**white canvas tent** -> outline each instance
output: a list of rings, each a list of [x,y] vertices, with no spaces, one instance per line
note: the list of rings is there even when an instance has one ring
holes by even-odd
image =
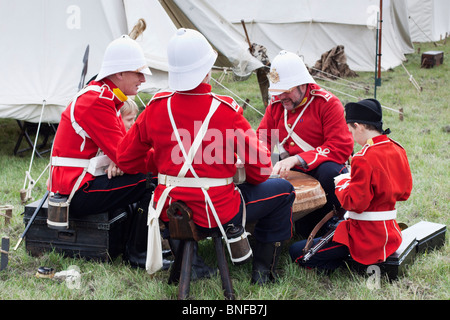
[[[192,0],[175,1],[184,2],[186,7],[198,6],[207,2],[218,11],[244,35],[241,19],[245,21],[250,40],[267,48],[269,57],[271,61],[280,50],[285,49],[303,56],[306,64],[312,67],[322,54],[338,45],[344,45],[349,67],[355,71],[373,71],[375,67],[377,13],[381,0],[343,0],[339,1],[331,0],[279,0],[275,1],[267,0],[242,1],[236,0],[210,0],[206,1]],[[399,65],[405,58],[404,54],[413,52],[413,46],[410,38],[406,3],[402,0],[383,0],[382,23],[382,53],[381,66],[383,71]]]
[[[2,48],[0,64],[0,117],[39,122],[42,107],[45,103],[43,122],[58,122],[63,109],[76,92],[80,80],[83,67],[83,58],[89,44],[89,58],[86,81],[97,72],[106,46],[114,37],[118,37],[127,28],[124,13],[114,10],[115,6],[104,6],[101,1],[80,0],[71,2],[61,1],[34,1],[18,0],[18,1],[0,1],[0,32],[2,36]]]
[[[344,45],[349,67],[356,71],[373,71],[375,61],[376,29],[376,14],[380,0],[279,0],[275,1],[265,0],[240,1],[230,0],[74,0],[69,2],[58,0],[17,0],[0,2],[0,29],[3,43],[0,62],[0,118],[11,118],[31,122],[39,122],[42,113],[42,122],[58,122],[62,111],[77,91],[83,68],[83,59],[89,44],[88,65],[85,81],[98,73],[104,50],[109,42],[121,35],[129,32],[139,18],[144,18],[148,28],[137,40],[141,43],[154,76],[142,87],[147,91],[154,91],[167,86],[167,74],[166,45],[178,26],[193,27],[202,32],[219,52],[218,65],[232,67],[236,74],[245,75],[262,66],[260,62],[250,55],[240,20],[245,19],[251,41],[266,46],[271,60],[282,48],[301,54],[308,65],[313,66],[323,53],[340,44]],[[382,58],[381,62],[383,69],[393,68],[405,59],[404,53],[412,52],[405,0],[383,0]]]
[[[409,15],[409,24],[412,41],[417,42],[421,42],[438,41],[445,38],[446,35],[450,35],[450,1],[446,0],[407,0]]]
[[[254,70],[263,66],[261,62],[251,56],[248,45],[245,39],[221,14],[209,1],[197,0],[190,1],[178,0],[160,0],[162,5],[176,26],[195,29],[202,33],[217,50],[219,54],[217,65],[227,67],[231,67],[236,74],[243,76],[250,73]],[[223,53],[226,56],[224,60]]]
[[[153,75],[140,89],[154,91],[167,87],[167,68],[166,49],[169,39],[175,32],[176,28],[158,0],[74,0],[69,2],[58,0],[16,0],[14,1],[0,1],[0,31],[2,35],[2,49],[0,63],[0,118],[9,118],[36,123],[41,122],[58,123],[61,113],[77,91],[84,65],[83,60],[89,45],[86,81],[98,73],[106,46],[114,39],[123,34],[128,34],[140,17],[146,21],[147,28],[137,41],[141,43]],[[248,52],[235,57],[236,50],[245,52],[246,44],[243,38],[234,39],[235,34],[224,31],[229,23],[223,22],[221,28],[215,33],[223,42],[232,43],[233,46],[219,48],[224,63],[244,72],[250,72],[262,64]]]

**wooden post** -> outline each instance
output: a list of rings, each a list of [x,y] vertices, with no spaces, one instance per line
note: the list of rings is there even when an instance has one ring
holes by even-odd
[[[266,65],[266,66],[257,69],[256,72],[257,77],[264,106],[267,107],[269,102],[269,95],[268,91],[269,87],[269,79],[268,81],[267,75],[269,72],[270,67]],[[245,24],[244,20],[240,20],[243,27],[248,45],[249,45],[249,52],[253,55],[251,56],[255,56],[254,51],[254,49],[249,38]]]
[[[217,260],[221,278],[222,284],[222,288],[224,292],[224,295],[227,300],[235,300],[235,295],[232,284],[231,280],[228,266],[223,246],[221,236],[213,236]]]
[[[190,287],[191,273],[193,257],[194,251],[195,241],[191,240],[188,240],[185,242],[182,259],[179,285],[178,300],[185,300],[189,297]]]
[[[9,205],[4,205],[0,206],[0,211],[3,211],[4,209],[4,213],[0,212],[0,215],[5,217],[5,225],[7,225],[9,224],[12,217],[12,212],[13,206]]]
[[[1,271],[7,268],[8,262],[9,248],[10,240],[9,242],[9,237],[2,237],[1,246],[1,260],[0,271]]]

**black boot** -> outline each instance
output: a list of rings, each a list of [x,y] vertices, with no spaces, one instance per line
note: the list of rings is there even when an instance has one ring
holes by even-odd
[[[129,229],[127,235],[127,239],[123,256],[124,260],[129,262],[131,266],[136,267],[145,268],[147,251],[147,237],[148,233],[147,220],[147,215],[142,208],[135,205],[130,205],[129,212]]]
[[[194,246],[192,265],[191,272],[191,281],[202,279],[211,278],[217,274],[217,269],[212,268],[207,265],[204,261],[198,254],[198,243],[196,242]],[[169,242],[173,255],[177,257],[180,244],[181,241],[179,240],[169,238]]]
[[[269,282],[275,282],[277,277],[276,272],[276,267],[278,262],[282,247],[282,242],[266,243],[256,242],[255,248],[253,251],[254,256],[253,259],[253,266],[251,282],[253,284],[263,285]]]

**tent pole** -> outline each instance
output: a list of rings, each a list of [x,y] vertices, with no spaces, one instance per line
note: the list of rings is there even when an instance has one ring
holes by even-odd
[[[375,78],[374,93],[374,97],[376,100],[376,96],[377,86],[381,86],[381,54],[382,32],[382,4],[383,0],[380,0],[380,10],[378,14],[377,12],[377,22],[376,41],[376,45],[375,66]]]
[[[374,97],[376,100],[377,82],[377,78],[378,60],[378,39],[379,35],[378,22],[378,16],[379,14],[377,12],[377,21],[376,38],[375,62],[374,79]]]
[[[382,16],[383,6],[383,0],[380,0],[380,4],[379,21],[379,28],[378,47],[378,73],[379,85],[381,85],[381,65],[382,39],[382,24],[383,20]]]

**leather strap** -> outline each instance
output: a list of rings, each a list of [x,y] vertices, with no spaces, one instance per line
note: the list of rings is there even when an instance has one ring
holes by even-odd
[[[303,250],[303,253],[306,254],[311,247],[316,234],[325,223],[335,215],[335,210],[331,210],[330,212],[325,215],[322,219],[314,228],[310,234],[308,238],[305,246]]]

